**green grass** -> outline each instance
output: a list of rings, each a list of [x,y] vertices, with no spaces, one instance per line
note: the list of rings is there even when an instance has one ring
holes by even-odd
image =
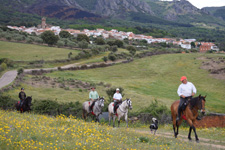
[[[124,88],[126,93],[125,97],[131,97],[133,101],[134,110],[142,109],[140,108],[150,104],[152,100],[157,99],[168,106],[170,106],[173,101],[180,98],[176,94],[177,89],[180,84],[179,80],[181,76],[186,75],[189,81],[193,83],[197,89],[197,94],[207,95],[207,99],[206,108],[208,111],[219,112],[225,112],[225,105],[224,101],[225,93],[225,86],[224,81],[219,80],[212,78],[206,70],[199,69],[202,61],[195,58],[205,55],[206,54],[172,54],[168,55],[163,55],[155,56],[148,58],[140,59],[128,64],[116,65],[111,67],[76,71],[54,72],[46,75],[52,77],[56,77],[73,78],[78,79],[84,81],[96,82],[97,83],[101,82],[109,83],[116,87],[120,86]]]
[[[97,123],[89,122],[85,122],[82,120],[77,119],[71,116],[69,117],[62,116],[52,117],[48,116],[31,114],[25,113],[23,114],[15,112],[7,112],[0,110],[0,149],[6,149],[10,150],[17,149],[81,149],[151,149],[155,150],[162,149],[197,149],[202,150],[216,148],[206,145],[197,144],[194,142],[187,142],[171,137],[170,138],[156,135],[156,136],[149,134],[149,131],[142,133],[136,130],[122,127],[120,128],[113,128],[106,125],[100,125]],[[223,131],[222,129],[217,131]]]
[[[225,105],[224,101],[225,93],[225,86],[224,81],[212,78],[207,70],[199,69],[203,60],[195,59],[202,56],[213,57],[223,56],[224,55],[205,54],[195,53],[193,54],[171,54],[154,56],[146,58],[134,60],[133,62],[126,64],[119,64],[110,67],[75,71],[56,71],[45,75],[53,78],[62,77],[66,79],[72,78],[93,83],[97,83],[102,82],[110,84],[114,87],[123,87],[125,95],[124,98],[131,98],[133,102],[133,112],[139,111],[144,107],[150,105],[153,100],[158,99],[159,103],[164,104],[169,108],[173,101],[179,99],[176,91],[180,84],[179,80],[181,76],[186,75],[189,81],[195,84],[197,90],[197,94],[207,95],[206,102],[206,111],[224,113],[225,111]],[[62,101],[62,102],[71,101],[77,101],[84,102],[88,97],[89,91],[78,92],[80,89],[74,89],[66,90],[58,88],[46,88],[44,84],[40,87],[34,87],[30,85],[21,84],[26,89],[27,95],[32,95],[34,99],[48,99]],[[18,97],[19,88],[5,93],[15,98]],[[107,88],[101,87],[97,87],[97,90],[100,95],[107,97],[105,92]]]
[[[72,52],[74,54],[71,56],[74,56],[78,54],[79,52],[80,51],[61,48],[52,47],[36,45],[32,44],[28,44],[18,43],[8,42],[0,41],[0,58],[8,58],[15,61],[26,61],[43,60],[47,60],[64,59],[68,59],[68,53]]]

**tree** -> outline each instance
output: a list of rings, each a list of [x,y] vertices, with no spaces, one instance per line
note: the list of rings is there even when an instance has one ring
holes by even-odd
[[[84,48],[88,48],[88,42],[87,42],[84,40],[78,43],[79,48],[86,49]]]
[[[43,39],[44,43],[48,44],[49,46],[52,45],[56,44],[59,38],[57,38],[59,37],[55,35],[54,32],[50,31],[46,31],[41,34],[41,38]]]
[[[194,42],[191,42],[191,47],[193,48],[197,47],[196,46]]]
[[[120,40],[115,40],[114,43],[114,45],[117,45],[119,47],[123,47],[123,42]]]
[[[95,42],[97,45],[104,45],[105,43],[104,39],[99,37],[99,38],[96,39]]]
[[[67,38],[71,37],[71,34],[67,31],[60,31],[59,36],[62,38]]]
[[[115,53],[116,51],[117,53],[118,49],[116,45],[115,46],[111,46],[109,50]]]
[[[83,34],[78,34],[77,39],[79,41],[83,41],[84,40],[89,43],[89,37],[87,35]]]
[[[130,53],[130,54],[135,55],[136,51],[136,48],[132,46],[128,46],[127,49]]]

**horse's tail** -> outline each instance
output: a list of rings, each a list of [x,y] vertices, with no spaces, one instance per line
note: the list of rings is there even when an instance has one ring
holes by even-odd
[[[81,109],[84,111],[82,113],[82,117],[85,121],[86,117],[85,113],[86,113],[85,109]]]

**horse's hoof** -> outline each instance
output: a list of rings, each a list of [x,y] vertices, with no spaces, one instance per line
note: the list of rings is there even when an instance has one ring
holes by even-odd
[[[190,137],[189,139],[190,143],[192,140]]]
[[[200,141],[198,140],[196,140],[196,143],[200,143]]]

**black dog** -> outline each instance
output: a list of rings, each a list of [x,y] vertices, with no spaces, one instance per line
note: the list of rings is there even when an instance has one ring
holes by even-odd
[[[153,123],[149,126],[151,132],[152,134],[154,130],[154,134],[155,136],[156,131],[158,128],[158,120],[156,118],[152,118]]]

